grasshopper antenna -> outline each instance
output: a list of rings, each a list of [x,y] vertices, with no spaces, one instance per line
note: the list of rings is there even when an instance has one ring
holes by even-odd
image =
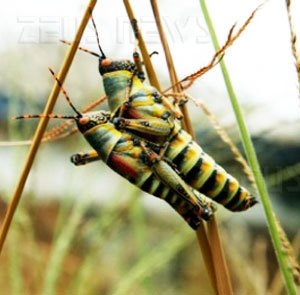
[[[71,101],[71,100],[65,89],[63,87],[61,83],[57,77],[56,76],[53,70],[50,67],[48,68],[50,72],[54,78],[57,82],[61,89],[67,101],[71,107],[78,116],[78,117],[82,117],[82,115],[76,108]]]
[[[87,49],[79,46],[78,49],[82,51],[90,54],[99,58],[101,58],[101,56],[97,53]],[[61,42],[68,45],[71,45],[72,43],[68,41],[64,40],[60,39],[62,40],[58,40]]]
[[[90,11],[90,18],[92,22],[93,26],[95,30],[97,40],[98,46],[99,49],[101,54],[101,58],[104,59],[106,58],[106,56],[103,51],[100,45],[100,44],[99,34],[94,20],[91,9]]]
[[[12,118],[15,119],[24,119],[41,118],[58,119],[76,119],[76,117],[74,116],[55,114],[43,115],[45,114],[30,115],[32,114],[26,114],[18,116]]]

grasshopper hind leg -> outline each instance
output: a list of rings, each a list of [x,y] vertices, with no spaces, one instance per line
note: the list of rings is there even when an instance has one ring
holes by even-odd
[[[197,218],[201,218],[205,220],[209,220],[214,213],[215,208],[212,202],[203,195],[198,192],[185,183],[182,179],[170,165],[161,159],[159,155],[158,155],[148,148],[147,148],[143,142],[141,142],[141,147],[143,148],[144,152],[145,159],[148,164],[158,179],[172,190],[177,197],[173,200],[167,200],[173,207],[177,206],[179,210],[183,209],[182,217],[186,214],[193,216]]]

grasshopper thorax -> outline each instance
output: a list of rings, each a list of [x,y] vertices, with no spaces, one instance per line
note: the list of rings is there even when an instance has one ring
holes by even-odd
[[[82,115],[81,117],[77,117],[76,120],[77,125],[80,132],[84,133],[89,130],[96,126],[103,125],[101,124],[105,124],[109,121],[110,117],[110,113],[105,111],[97,111],[95,112],[91,112],[83,114]]]
[[[103,74],[108,73],[116,71],[127,71],[132,72],[134,71],[136,66],[135,65],[132,61],[128,60],[118,60],[114,61],[108,58],[100,58],[99,61],[99,71],[101,75],[105,75]]]

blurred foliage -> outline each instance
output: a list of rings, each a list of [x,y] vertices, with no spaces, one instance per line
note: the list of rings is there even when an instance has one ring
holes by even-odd
[[[116,202],[120,196],[115,195],[111,203],[105,205],[79,200],[75,202],[69,197],[59,200],[34,200],[31,195],[25,198],[26,204],[20,208],[7,242],[1,261],[0,287],[2,294],[65,294],[66,290],[72,294],[199,294],[199,285],[206,294],[213,294],[209,282],[193,233],[183,222],[178,220],[175,212],[168,212],[167,217],[146,208],[142,205],[138,191],[135,189],[128,192],[128,198],[122,202]],[[265,238],[264,230],[227,221],[222,227],[225,248],[236,294],[266,294],[276,272],[277,268],[269,240]],[[1,211],[3,215],[5,203],[1,203]]]

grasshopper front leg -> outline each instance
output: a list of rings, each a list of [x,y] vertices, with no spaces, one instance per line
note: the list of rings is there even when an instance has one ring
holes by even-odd
[[[87,152],[83,152],[75,154],[71,156],[71,162],[77,166],[85,165],[86,164],[96,161],[101,160],[101,158],[95,150],[91,150]]]
[[[153,150],[157,153],[160,159],[164,159],[170,165],[175,169],[176,169],[175,165],[168,158],[164,158],[164,156],[170,144],[169,139],[172,136],[174,128],[174,121],[168,121],[161,119],[152,118],[142,119],[130,119],[117,117],[113,119],[114,126],[118,129],[125,130],[135,134],[140,138],[144,140],[148,140],[148,146],[150,145]]]
[[[117,117],[112,120],[116,128],[119,129],[128,131],[136,135],[142,139],[148,141],[148,143],[153,145],[153,148],[158,148],[157,154],[158,152],[161,159],[163,157],[170,144],[169,140],[173,133],[174,127],[174,123],[173,118],[160,119],[158,118],[134,119],[130,119]]]

